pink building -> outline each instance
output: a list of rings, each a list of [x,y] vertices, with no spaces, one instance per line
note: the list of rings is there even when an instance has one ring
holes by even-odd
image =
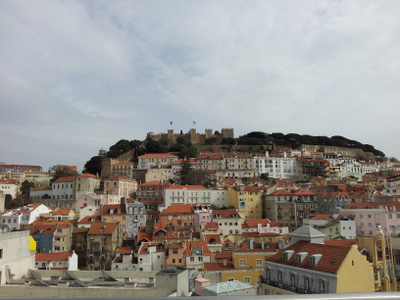
[[[119,196],[120,198],[124,197],[125,198],[134,198],[135,195],[137,190],[137,185],[138,187],[137,181],[133,179],[126,176],[116,175],[103,180],[104,181],[104,193],[106,194]]]
[[[390,202],[381,203],[371,202],[364,202],[360,203],[353,203],[349,204],[340,210],[340,215],[349,214],[353,215],[356,222],[357,235],[369,236],[373,236],[377,234],[377,227],[380,226],[385,234],[391,233],[396,235],[400,233],[400,203]]]

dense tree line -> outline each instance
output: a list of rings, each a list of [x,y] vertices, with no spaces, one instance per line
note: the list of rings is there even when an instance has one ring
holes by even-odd
[[[281,133],[272,133],[270,134],[262,132],[251,132],[236,139],[236,144],[241,145],[273,145],[286,146],[295,149],[299,148],[303,144],[327,146],[333,146],[349,148],[356,148],[361,149],[366,152],[371,152],[377,157],[383,157],[385,156],[383,152],[376,149],[371,145],[367,144],[363,144],[355,140],[348,139],[339,135],[330,137],[324,136],[320,136],[302,135],[294,133],[285,134]]]
[[[385,156],[383,152],[376,149],[371,145],[367,144],[363,144],[355,140],[348,139],[338,135],[330,137],[324,136],[313,136],[305,134],[304,135],[293,133],[284,134],[282,133],[267,133],[259,131],[254,131],[235,138],[222,138],[218,139],[214,137],[206,139],[205,144],[210,145],[221,143],[223,145],[272,145],[289,147],[293,149],[298,149],[303,144],[327,146],[333,146],[349,148],[358,148],[364,151],[373,153],[378,158],[384,158]],[[168,140],[160,141],[156,141],[151,139],[147,139],[143,141],[137,140],[130,140],[122,139],[108,149],[105,157],[112,158],[116,158],[125,153],[135,149],[135,155],[132,160],[135,162],[138,156],[148,153],[165,153],[169,152],[174,153],[181,158],[187,158],[198,156],[197,147],[190,142],[186,141],[184,137],[178,137],[175,144],[169,145]],[[84,172],[95,174],[101,174],[101,161],[102,157],[98,156],[94,156],[84,165]],[[220,133],[216,132],[217,137]]]

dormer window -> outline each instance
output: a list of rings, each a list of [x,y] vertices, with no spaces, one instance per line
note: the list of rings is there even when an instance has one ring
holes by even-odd
[[[315,254],[310,256],[309,265],[312,266],[316,266],[321,258],[323,256],[320,254]]]
[[[283,256],[283,258],[282,256],[283,261],[288,261],[294,253],[294,250],[287,250],[282,252]]]
[[[308,253],[306,252],[298,252],[300,253],[296,253],[295,259],[296,263],[302,263],[306,257]]]

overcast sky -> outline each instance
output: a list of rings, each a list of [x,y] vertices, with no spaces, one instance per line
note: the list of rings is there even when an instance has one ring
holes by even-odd
[[[170,0],[148,1],[82,1],[0,0],[0,163],[41,165],[45,169],[56,164],[76,165],[81,171],[84,164],[102,148],[107,149],[121,139],[145,139],[147,131],[164,132],[170,128],[186,132],[194,126],[201,133],[206,129],[234,128],[235,137],[253,131],[292,133],[333,136],[340,135],[372,145],[389,156],[400,157],[400,1],[353,1],[283,1],[234,1],[178,1]]]

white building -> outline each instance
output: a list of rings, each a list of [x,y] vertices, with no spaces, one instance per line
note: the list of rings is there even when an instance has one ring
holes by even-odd
[[[159,210],[161,211],[166,208],[173,204],[205,204],[214,205],[218,207],[226,207],[228,204],[228,195],[227,190],[223,189],[209,189],[203,186],[199,185],[172,185],[164,190],[164,206],[159,206]]]
[[[165,266],[165,251],[163,243],[155,242],[143,242],[140,246],[138,253],[138,263],[137,267],[140,271],[149,272],[154,271],[158,271],[162,270]]]
[[[78,258],[77,253],[73,252],[71,253],[36,253],[35,258],[35,265],[36,269],[46,270],[50,270],[54,269],[58,270],[62,269],[70,271],[78,271]]]
[[[0,224],[7,225],[12,229],[10,230],[16,230],[27,229],[34,221],[38,220],[40,215],[44,214],[48,214],[52,211],[48,207],[42,204],[29,204],[29,205],[22,207],[14,209],[9,210],[0,215]]]
[[[281,154],[275,155],[269,155],[269,152],[266,152],[265,155],[258,155],[253,158],[253,168],[258,170],[259,174],[267,174],[271,178],[286,179],[295,178],[299,178],[299,170],[296,157],[288,157],[285,152],[282,156]]]
[[[0,192],[1,190],[4,194],[5,195],[11,195],[12,198],[15,198],[18,193],[18,186],[16,181],[12,179],[4,180],[5,179],[0,179]]]
[[[30,238],[30,234],[28,230],[18,231],[9,231],[9,228],[0,224],[0,286],[6,284],[7,274],[14,274],[12,280],[17,280],[28,274],[29,269],[34,269],[35,263],[35,251],[29,249]]]
[[[173,161],[178,159],[178,157],[174,155],[167,153],[154,153],[150,154],[146,154],[138,157],[138,164],[137,168],[139,169],[143,169],[160,168],[163,166],[167,165],[171,165]]]

